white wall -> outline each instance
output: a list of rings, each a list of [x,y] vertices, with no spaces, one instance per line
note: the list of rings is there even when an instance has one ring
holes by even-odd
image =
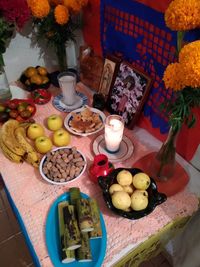
[[[57,70],[57,60],[55,54],[53,50],[47,47],[45,41],[38,43],[32,35],[31,24],[25,26],[25,28],[22,33],[17,33],[12,39],[6,50],[6,51],[3,55],[5,64],[5,68],[7,76],[9,82],[16,81],[20,76],[23,71],[29,66],[38,66],[36,65],[46,66],[49,71]],[[77,34],[77,43],[75,47],[76,56],[74,52],[74,48],[68,49],[72,56],[69,60],[70,65],[73,64],[74,60],[72,57],[74,56],[78,57],[79,47],[83,42],[82,35],[80,31]]]

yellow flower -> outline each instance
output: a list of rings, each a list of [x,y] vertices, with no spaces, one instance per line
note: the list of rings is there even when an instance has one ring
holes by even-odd
[[[41,18],[40,19],[45,17],[49,14],[50,10],[50,6],[48,0],[29,0],[28,3],[29,6],[31,10],[33,16],[37,18]]]
[[[62,25],[67,23],[69,19],[69,13],[67,8],[63,5],[57,5],[55,8],[54,13],[55,19],[58,24]]]
[[[76,13],[80,12],[81,8],[81,4],[76,0],[62,0],[64,1],[64,5],[70,10],[71,10],[75,13]]]
[[[167,89],[169,88],[174,90],[175,91],[181,90],[184,86],[182,82],[181,67],[179,63],[173,63],[168,65],[164,73],[163,79],[165,84],[165,86]]]
[[[200,15],[199,17],[200,11],[200,1],[198,0],[173,0],[169,5],[166,11],[165,12],[165,20],[166,24],[171,30],[180,31],[195,29],[195,28],[200,26]]]

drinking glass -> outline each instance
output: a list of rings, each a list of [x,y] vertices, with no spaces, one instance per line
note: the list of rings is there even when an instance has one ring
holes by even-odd
[[[58,75],[58,79],[59,85],[61,89],[63,96],[63,100],[64,104],[68,105],[69,106],[73,105],[76,101],[76,74],[72,72],[66,71],[67,72],[62,72]]]
[[[107,148],[108,152],[115,153],[120,149],[120,144],[122,140],[123,136],[124,126],[124,121],[122,117],[118,115],[111,115],[106,118],[105,127],[105,140],[106,150]]]

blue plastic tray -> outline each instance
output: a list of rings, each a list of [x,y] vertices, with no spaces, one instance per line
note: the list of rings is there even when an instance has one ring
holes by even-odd
[[[92,239],[90,239],[90,242],[92,257],[93,260],[90,262],[80,262],[76,261],[71,263],[62,263],[60,257],[59,251],[60,245],[59,233],[58,218],[58,203],[64,201],[69,200],[69,193],[64,193],[66,194],[63,194],[55,200],[50,209],[48,213],[46,224],[46,231],[45,235],[46,240],[46,244],[50,259],[55,267],[69,266],[70,267],[101,267],[106,252],[106,248],[107,236],[104,220],[102,215],[100,212],[100,218],[102,230],[102,238]],[[82,198],[89,198],[86,194],[82,193],[81,194]]]

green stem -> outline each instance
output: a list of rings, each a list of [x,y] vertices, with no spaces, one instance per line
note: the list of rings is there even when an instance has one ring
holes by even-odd
[[[57,44],[56,49],[55,47],[56,51],[56,52],[58,60],[60,71],[64,71],[67,70],[67,60],[66,51],[65,44],[63,43],[59,44]]]
[[[177,51],[178,55],[180,51],[181,50],[184,37],[185,33],[185,31],[178,31],[177,34]]]
[[[0,52],[0,66],[5,66],[3,58],[3,56]]]

